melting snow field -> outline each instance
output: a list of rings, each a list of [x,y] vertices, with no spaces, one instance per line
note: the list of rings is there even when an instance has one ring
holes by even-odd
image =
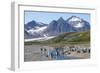
[[[48,37],[46,36],[44,37],[31,39],[26,39],[24,40],[25,42],[30,41],[39,41],[37,40],[42,41],[47,40],[55,37],[56,36],[52,36]]]

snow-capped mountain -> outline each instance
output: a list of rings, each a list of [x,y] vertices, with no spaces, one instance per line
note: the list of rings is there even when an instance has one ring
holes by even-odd
[[[24,38],[26,39],[35,38],[36,39],[37,38],[39,40],[43,40],[45,37],[45,39],[50,37],[59,35],[60,33],[69,32],[75,32],[86,31],[90,29],[90,25],[89,22],[88,22],[83,19],[76,16],[72,16],[70,17],[66,20],[65,20],[61,17],[57,20],[53,20],[48,24],[46,24],[39,22],[34,21],[34,20],[26,24],[25,23],[24,29],[25,27],[24,34]]]
[[[46,24],[42,23],[39,22],[39,23],[33,20],[24,25],[24,28],[27,30],[34,29],[32,28],[37,29],[35,28],[46,26]]]
[[[81,21],[83,20],[78,17],[74,16],[73,16],[68,19],[68,23],[71,24],[72,27],[78,28],[82,28],[84,26],[84,22]]]
[[[90,29],[90,24],[86,21],[76,16],[73,16],[67,19],[67,23],[69,24],[71,28],[70,27],[71,31],[85,31]]]
[[[30,22],[24,25],[24,38],[27,39],[33,38],[44,37],[45,35],[43,33],[46,28],[47,28],[47,24],[41,23],[39,21],[39,23],[33,20],[33,21]]]

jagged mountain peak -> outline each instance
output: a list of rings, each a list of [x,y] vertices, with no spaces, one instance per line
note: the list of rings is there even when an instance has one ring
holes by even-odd
[[[58,23],[56,22],[58,21],[54,20],[50,22],[50,24],[53,23]]]
[[[79,17],[75,16],[72,16],[68,18],[67,21],[68,22],[78,21],[81,22],[82,20],[84,20]]]
[[[72,16],[67,19],[67,23],[71,25],[72,27],[77,28],[83,28],[85,25],[85,23],[83,19],[79,17],[75,16]]]
[[[26,25],[32,25],[36,23],[36,21],[34,20],[31,21],[25,24]]]
[[[61,16],[57,21],[59,22],[64,21],[64,20]]]

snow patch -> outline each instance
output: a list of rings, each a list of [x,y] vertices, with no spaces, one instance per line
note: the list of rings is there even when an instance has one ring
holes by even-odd
[[[27,39],[23,40],[27,42],[28,41],[42,41],[54,38],[56,36],[51,36],[49,37],[43,37],[31,39]]]
[[[70,20],[68,21],[69,25],[70,23],[72,27],[78,28],[82,28],[84,25],[84,23],[81,18],[74,16],[72,16]]]
[[[28,33],[32,34],[36,33],[40,33],[46,29],[48,27],[46,26],[42,27],[36,27],[36,29],[32,29],[28,30]]]
[[[75,25],[73,26],[76,28],[80,28],[84,26],[84,23],[78,22],[80,23],[78,23]]]
[[[77,21],[81,22],[82,20],[78,17],[74,17],[76,16],[72,17],[69,21],[70,22]]]

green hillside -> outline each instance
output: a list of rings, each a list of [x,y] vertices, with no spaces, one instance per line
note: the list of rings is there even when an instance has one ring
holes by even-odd
[[[90,40],[90,32],[88,31],[86,32],[72,32],[64,33],[60,35],[59,36],[54,38],[48,41],[56,42],[54,43],[65,42],[89,42]]]
[[[43,41],[37,41],[29,42],[25,42],[25,44],[40,44],[53,45],[59,45],[72,44],[78,44],[82,43],[80,44],[85,43],[89,43],[90,39],[90,31],[86,31],[84,32],[68,32],[61,34],[58,36],[49,40]]]

